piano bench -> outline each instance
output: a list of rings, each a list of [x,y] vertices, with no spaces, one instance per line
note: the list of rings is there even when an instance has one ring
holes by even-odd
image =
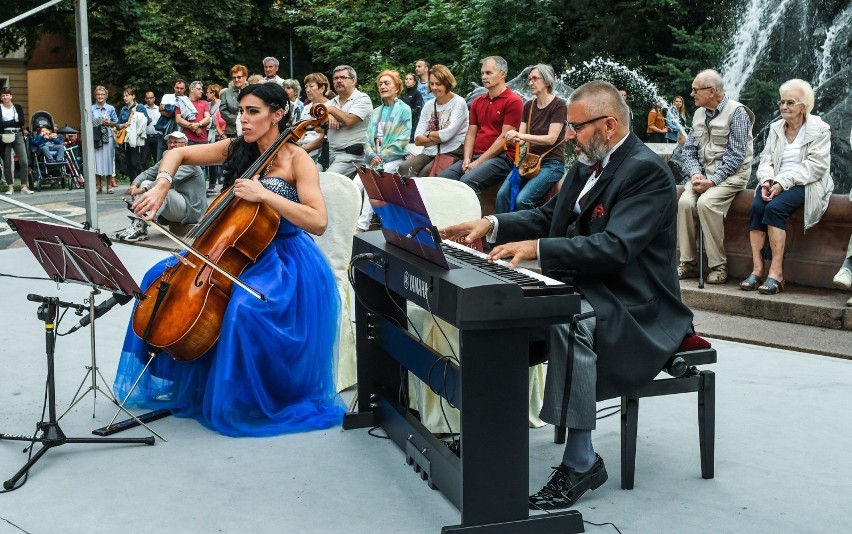
[[[656,379],[635,391],[621,397],[621,487],[626,490],[633,489],[634,485],[638,423],[638,399],[643,398],[674,394],[697,392],[698,419],[701,472],[704,479],[714,479],[715,398],[715,374],[708,370],[698,370],[696,366],[717,363],[717,354],[708,341],[696,335],[689,335],[684,340],[676,353],[669,360],[663,370],[672,377]],[[554,443],[565,443],[565,427],[556,426]]]

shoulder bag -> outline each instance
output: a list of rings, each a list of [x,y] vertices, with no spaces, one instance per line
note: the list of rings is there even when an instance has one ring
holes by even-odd
[[[432,165],[429,174],[432,177],[438,176],[446,169],[454,164],[458,160],[455,156],[449,153],[441,154],[440,143],[437,146],[437,154],[432,161]],[[439,128],[439,122],[440,118],[437,109],[437,104],[435,104],[433,110],[433,117],[438,132]]]
[[[524,157],[518,165],[519,173],[522,179],[530,179],[535,177],[540,171],[541,164],[544,157],[556,148],[562,141],[558,140],[556,141],[558,142],[542,154],[532,154],[528,148]],[[536,105],[534,99],[530,104],[529,118],[527,122],[528,126],[528,131],[531,127],[532,109]]]
[[[132,119],[135,112],[135,107],[130,109],[130,115],[128,121],[130,123],[127,128],[118,129],[114,129],[114,136],[116,143],[120,145],[124,143],[126,138],[127,130],[132,124]]]

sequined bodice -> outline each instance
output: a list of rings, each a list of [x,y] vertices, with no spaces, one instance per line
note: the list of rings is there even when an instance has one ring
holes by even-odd
[[[285,198],[294,202],[299,202],[298,194],[296,188],[285,180],[279,177],[268,176],[260,179],[261,184],[267,189]]]

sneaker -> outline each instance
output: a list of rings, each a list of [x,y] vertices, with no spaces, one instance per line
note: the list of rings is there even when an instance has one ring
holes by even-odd
[[[848,290],[852,285],[852,272],[849,268],[841,267],[837,274],[834,276],[833,281],[834,285],[839,288]]]
[[[12,195],[14,192],[14,187],[10,185],[5,193],[7,195]]]
[[[34,194],[34,191],[24,186],[23,185],[20,192],[23,194],[27,194],[31,195]]]
[[[690,278],[698,278],[698,268],[696,262],[681,262],[678,267],[677,271],[679,280]]]
[[[728,272],[726,264],[722,264],[712,268],[706,278],[707,283],[714,284],[722,284],[726,283],[728,276]]]
[[[147,225],[142,220],[137,220],[129,227],[124,231],[116,235],[117,238],[123,241],[132,242],[143,241],[148,239]]]

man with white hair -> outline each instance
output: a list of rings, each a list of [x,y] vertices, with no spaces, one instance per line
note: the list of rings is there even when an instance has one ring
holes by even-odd
[[[690,177],[678,202],[678,244],[680,252],[679,279],[694,278],[698,276],[696,248],[698,223],[703,231],[709,270],[706,281],[712,284],[722,284],[727,281],[728,272],[724,247],[724,218],[736,194],[745,188],[751,173],[753,150],[752,129],[755,115],[746,106],[729,98],[725,93],[722,78],[716,70],[704,70],[694,78],[691,92],[697,108],[693,118],[693,129],[688,136],[682,152],[684,173]]]
[[[204,99],[203,84],[199,81],[193,81],[189,86],[189,105],[187,105],[186,100],[178,98],[175,107],[175,121],[187,138],[189,145],[198,144],[206,144],[208,139],[207,128],[212,119],[208,102]]]
[[[196,165],[181,165],[172,180],[172,185],[157,214],[159,224],[188,225],[199,222],[207,209],[206,184],[201,167]],[[165,178],[158,178],[159,160],[154,165],[139,174],[133,181],[127,191],[127,195],[134,199],[151,189],[157,180],[164,180]],[[114,237],[122,241],[134,242],[148,240],[147,223],[139,218],[131,217],[132,222],[129,227],[116,233]],[[166,136],[168,150],[187,146],[187,137],[182,131],[174,131]]]
[[[271,56],[264,58],[263,62],[264,78],[266,82],[273,82],[282,85],[284,80],[277,74],[280,64],[277,58]]]

